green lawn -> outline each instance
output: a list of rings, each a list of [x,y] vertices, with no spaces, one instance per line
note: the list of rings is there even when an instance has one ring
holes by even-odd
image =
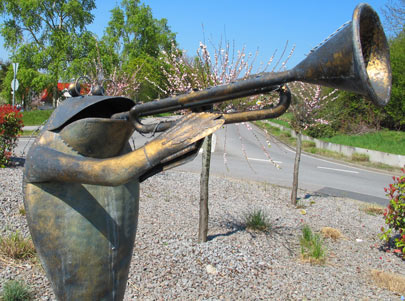
[[[24,126],[41,125],[49,118],[53,111],[54,110],[37,110],[33,111],[26,111],[22,112],[23,114],[23,118]]]
[[[322,138],[321,140],[333,143],[374,150],[401,155],[405,155],[405,132],[401,131],[395,131],[381,130],[381,131],[359,135],[339,135],[329,138]]]

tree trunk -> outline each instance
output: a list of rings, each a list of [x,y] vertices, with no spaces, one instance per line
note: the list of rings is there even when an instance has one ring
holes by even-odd
[[[211,155],[211,149],[212,135],[210,135],[204,139],[203,147],[202,162],[202,168],[200,180],[200,197],[199,220],[199,225],[198,242],[207,242],[208,224],[208,218],[209,214],[208,203],[208,198],[209,190],[208,192],[209,178],[210,165]]]
[[[296,142],[296,153],[294,165],[293,182],[291,196],[291,202],[293,205],[297,205],[297,201],[298,181],[299,169],[301,154],[301,146],[302,136],[301,132],[296,132],[296,137],[297,135]]]

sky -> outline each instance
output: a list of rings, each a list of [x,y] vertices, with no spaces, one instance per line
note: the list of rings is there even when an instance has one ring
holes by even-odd
[[[146,0],[142,1],[151,7],[153,15],[156,19],[166,18],[171,31],[176,33],[176,38],[180,48],[186,50],[189,56],[195,55],[201,41],[207,44],[218,45],[221,41],[228,41],[235,46],[235,50],[239,50],[245,47],[247,53],[255,53],[257,49],[259,54],[256,60],[256,68],[262,62],[267,62],[276,50],[280,55],[288,41],[287,54],[295,44],[294,52],[286,67],[291,68],[298,64],[312,48],[321,42],[344,23],[352,19],[353,9],[362,1],[344,0],[246,0]],[[110,10],[120,1],[96,0],[97,9],[93,11],[96,20],[87,28],[101,38],[110,18]],[[366,2],[373,7],[383,20],[381,10],[388,0],[370,0]],[[4,48],[2,39],[0,39],[0,59],[7,60],[9,55]],[[283,60],[288,56],[284,55]]]

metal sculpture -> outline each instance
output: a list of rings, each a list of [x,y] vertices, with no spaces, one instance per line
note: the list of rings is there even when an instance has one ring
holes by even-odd
[[[390,98],[391,74],[387,41],[377,15],[367,4],[361,4],[355,9],[352,22],[308,56],[305,60],[293,69],[285,72],[260,74],[255,78],[188,94],[137,105],[127,98],[102,96],[79,96],[66,100],[55,111],[27,155],[24,176],[25,204],[28,222],[33,240],[46,273],[59,300],[123,300],[135,237],[138,213],[139,182],[154,174],[192,159],[197,153],[203,138],[220,128],[223,124],[277,117],[286,111],[290,103],[291,96],[285,83],[296,80],[325,85],[356,92],[369,98],[378,105],[385,105]],[[216,102],[267,92],[277,90],[280,95],[279,105],[269,109],[228,114],[192,113],[176,121],[145,125],[141,123],[140,118],[147,115],[187,108],[197,110]],[[143,147],[133,150],[129,147],[128,140],[134,130],[141,132],[164,132]],[[79,89],[73,84],[71,91]]]

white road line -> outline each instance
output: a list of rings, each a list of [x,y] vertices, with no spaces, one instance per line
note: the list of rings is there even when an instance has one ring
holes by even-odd
[[[336,171],[351,173],[359,174],[359,172],[355,171],[340,169],[331,168],[327,167],[317,166],[318,169],[324,169]]]
[[[212,137],[211,149],[211,153],[214,153],[216,148],[216,142],[217,138],[216,134],[213,134]],[[199,150],[199,154],[202,154],[203,151],[202,148]]]
[[[270,160],[266,159],[250,158],[248,156],[248,160],[256,161],[267,162],[271,163]],[[279,164],[283,163],[280,161],[272,161]]]
[[[346,164],[339,163],[325,159],[323,159],[313,156],[302,153],[301,155],[302,157],[306,157],[311,159],[323,162],[330,164],[344,167],[348,167],[348,165]],[[384,172],[380,172],[375,170],[370,170],[358,167],[350,166],[350,168],[364,172],[377,174],[384,175],[390,175]],[[291,150],[291,149],[285,146],[283,146],[285,150],[295,154],[296,152],[295,150]]]

